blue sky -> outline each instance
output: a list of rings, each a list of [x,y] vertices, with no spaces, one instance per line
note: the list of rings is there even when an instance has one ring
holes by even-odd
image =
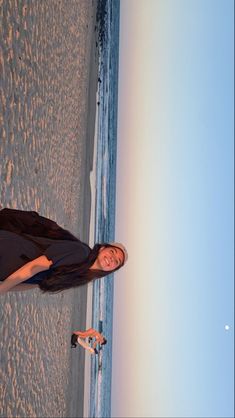
[[[234,157],[234,7],[232,1],[200,0],[121,0],[119,94],[116,239],[125,243],[129,251],[129,263],[115,278],[113,348],[112,415],[131,417],[144,416],[163,417],[228,417],[233,416],[234,346]]]

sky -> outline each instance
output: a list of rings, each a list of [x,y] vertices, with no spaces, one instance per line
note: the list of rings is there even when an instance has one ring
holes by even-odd
[[[234,231],[234,8],[233,0],[121,0],[119,75],[116,240],[125,244],[129,253],[128,263],[115,277],[114,302],[112,396],[112,417],[232,417],[234,409]]]

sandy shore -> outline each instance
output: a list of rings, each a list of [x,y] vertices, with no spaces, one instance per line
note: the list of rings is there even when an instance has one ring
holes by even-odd
[[[94,19],[97,3],[87,0],[82,1],[74,0],[60,1],[54,0],[38,2],[11,0],[0,2],[0,74],[0,127],[1,131],[0,154],[1,206],[35,211],[54,220],[85,241],[89,242],[91,194],[90,185],[90,170],[92,170],[97,78],[97,65],[94,34]],[[84,350],[70,350],[70,338],[72,330],[86,328],[87,296],[87,287],[75,291],[70,291],[55,295],[44,295],[38,290],[28,292],[10,293],[1,297],[0,310],[0,350],[1,354],[0,375],[0,417],[42,417],[83,416],[84,380]]]

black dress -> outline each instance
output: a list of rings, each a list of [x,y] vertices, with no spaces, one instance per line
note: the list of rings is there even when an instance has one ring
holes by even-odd
[[[0,280],[3,281],[11,274],[30,261],[44,254],[53,264],[49,270],[38,273],[22,283],[30,283],[37,284],[56,267],[64,265],[78,264],[86,260],[89,255],[91,250],[89,246],[81,241],[49,219],[42,217],[35,212],[30,212],[5,209],[4,216],[4,223],[2,215],[2,225],[0,221]],[[42,233],[41,226],[43,221],[43,232],[45,236],[35,236],[35,215],[31,216],[32,213],[37,215],[37,233]],[[56,239],[48,238],[54,234],[55,224],[57,229]],[[18,211],[21,218],[21,225],[19,222]],[[30,231],[30,234],[25,233],[26,229]],[[28,224],[32,221],[33,228]],[[53,225],[53,229],[50,229],[51,225]],[[45,228],[45,220],[47,224]]]

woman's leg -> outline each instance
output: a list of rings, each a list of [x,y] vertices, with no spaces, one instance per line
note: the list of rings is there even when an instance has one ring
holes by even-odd
[[[77,341],[81,346],[87,350],[92,354],[95,354],[95,350],[91,347],[90,346],[90,345],[80,338],[78,337]]]

